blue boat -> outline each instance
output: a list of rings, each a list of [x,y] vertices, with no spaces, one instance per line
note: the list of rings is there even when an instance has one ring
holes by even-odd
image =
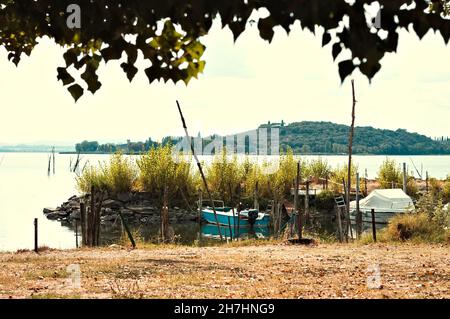
[[[269,225],[270,215],[265,213],[260,212],[256,209],[250,209],[242,210],[238,213],[235,208],[227,207],[216,207],[215,209],[217,216],[217,222],[221,225],[236,227],[266,227]],[[208,223],[212,224],[216,224],[216,221],[213,210],[210,206],[202,209],[202,218]]]
[[[271,235],[268,227],[257,227],[249,228],[251,227],[241,228],[231,228],[231,232],[232,236],[230,237],[230,230],[229,226],[219,226],[221,235],[226,238],[259,238],[257,239],[267,238]],[[201,232],[202,236],[206,238],[217,239],[220,237],[217,225],[211,224],[204,224],[201,228]]]

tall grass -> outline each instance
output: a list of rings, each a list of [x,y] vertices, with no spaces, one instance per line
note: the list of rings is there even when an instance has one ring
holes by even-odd
[[[87,166],[83,171],[81,175],[76,177],[77,189],[82,193],[89,193],[92,187],[100,191],[105,191],[111,194],[116,194],[128,192],[134,189],[137,178],[137,173],[135,165],[131,159],[127,158],[122,153],[112,154],[108,162],[104,163],[101,163],[99,167]]]

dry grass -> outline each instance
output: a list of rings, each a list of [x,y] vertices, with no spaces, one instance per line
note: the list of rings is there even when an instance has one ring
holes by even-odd
[[[232,244],[215,247],[191,247],[171,245],[151,246],[134,250],[127,250],[122,247],[55,251],[47,251],[40,254],[31,253],[0,253],[0,298],[15,298],[450,298],[450,261],[448,245],[417,244],[318,244],[307,246],[296,246],[275,242],[266,242],[265,245],[255,245],[236,247]],[[68,284],[65,271],[70,264],[79,264],[81,271],[81,289]],[[371,274],[366,271],[373,265],[379,265],[381,276],[381,286],[376,289],[369,289],[366,282]]]

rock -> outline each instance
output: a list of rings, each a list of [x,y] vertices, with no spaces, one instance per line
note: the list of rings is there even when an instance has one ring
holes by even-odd
[[[114,221],[119,217],[116,213],[116,215],[111,215],[103,216],[101,217],[101,221],[106,221],[111,222],[109,221]]]
[[[70,218],[73,219],[80,219],[80,211],[72,211],[74,212],[70,213]]]
[[[102,206],[106,208],[106,207],[113,208],[119,208],[123,206],[122,203],[119,202],[111,199],[108,199],[103,201]]]
[[[58,213],[59,212],[49,212],[51,213],[47,213],[46,217],[51,220],[55,220],[59,218],[60,217]]]
[[[119,193],[117,196],[117,198],[119,201],[126,202],[126,203],[131,201],[132,199],[132,194],[128,192],[126,193]]]
[[[43,211],[44,214],[47,214],[56,212],[58,210],[55,208],[44,208]]]

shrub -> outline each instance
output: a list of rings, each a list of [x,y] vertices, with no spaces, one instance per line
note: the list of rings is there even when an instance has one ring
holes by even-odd
[[[108,164],[102,166],[102,169],[106,184],[107,190],[112,194],[116,194],[129,192],[134,189],[137,178],[137,171],[135,165],[132,160],[119,153],[111,155],[111,156]]]
[[[181,191],[180,188],[182,188],[186,195],[195,193],[198,186],[198,180],[197,175],[191,173],[191,164],[181,155],[177,157],[173,157],[172,147],[169,143],[163,146],[153,147],[145,154],[141,155],[137,161],[137,165],[139,170],[139,174],[138,183],[140,190],[149,192],[151,197],[158,199],[162,202],[164,191],[167,186],[168,195],[172,197]]]
[[[331,191],[321,191],[316,197],[316,205],[317,209],[321,209],[332,210],[334,209],[335,202],[334,200],[335,194]]]
[[[324,179],[331,174],[332,170],[327,161],[326,160],[322,160],[322,158],[319,158],[308,163],[307,168],[308,174],[314,177]]]
[[[383,239],[388,241],[409,240],[419,242],[435,243],[438,242],[450,242],[450,232],[441,225],[434,219],[430,219],[428,214],[423,212],[416,213],[400,214],[390,219],[389,223],[386,229],[382,231],[382,235]]]
[[[402,184],[402,174],[395,161],[396,160],[389,160],[387,157],[386,159],[382,164],[379,169],[378,174],[378,180],[380,184],[381,188],[390,188],[392,187],[392,183],[394,183],[394,187],[397,187]]]
[[[91,188],[94,187],[100,190],[106,190],[107,186],[106,177],[100,169],[91,166],[87,166],[83,171],[81,175],[76,177],[76,184],[77,188],[81,193],[85,194],[91,192]]]
[[[348,164],[343,165],[345,166],[337,166],[331,173],[331,188],[333,192],[338,193],[342,190],[343,186],[342,185],[343,178],[346,182],[347,181],[348,175]],[[352,162],[351,167],[351,183],[352,185],[356,185],[356,174],[358,170],[358,166]]]

